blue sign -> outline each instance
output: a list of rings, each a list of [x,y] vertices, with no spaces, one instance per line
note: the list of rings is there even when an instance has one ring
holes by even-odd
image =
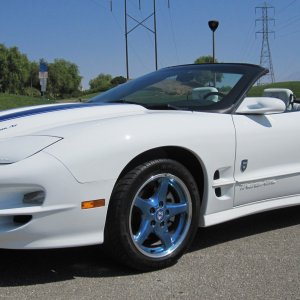
[[[48,67],[46,63],[42,62],[41,62],[39,67],[39,71],[42,72],[48,72]]]

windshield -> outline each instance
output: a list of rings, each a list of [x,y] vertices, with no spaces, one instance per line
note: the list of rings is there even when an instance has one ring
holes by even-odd
[[[241,88],[240,86],[245,76],[247,68],[243,68],[239,65],[229,64],[209,64],[205,65],[190,65],[166,68],[135,79],[103,93],[88,102],[99,102],[112,103],[116,102],[125,103],[131,103],[141,105],[149,109],[171,109],[194,110],[215,110],[229,105],[235,102],[236,94]]]

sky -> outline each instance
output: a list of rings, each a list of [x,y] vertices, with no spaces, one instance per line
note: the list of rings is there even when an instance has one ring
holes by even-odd
[[[124,0],[0,0],[0,42],[8,47],[16,46],[32,61],[38,61],[42,58],[51,63],[57,58],[63,58],[76,64],[83,78],[82,85],[84,89],[89,88],[89,80],[102,73],[126,77],[125,51]],[[255,34],[262,29],[262,22],[254,20],[261,18],[261,10],[255,10],[255,6],[261,6],[266,2],[255,0],[156,0],[157,18],[158,67],[192,63],[200,56],[212,54],[212,33],[207,24],[209,20],[219,20],[219,26],[215,33],[216,56],[219,62],[238,62],[259,64],[262,42],[262,34]],[[270,0],[266,3],[275,8],[269,10],[269,18],[275,18],[269,22],[269,30],[275,32],[269,38],[275,81],[300,80],[300,0]],[[140,26],[128,34],[129,64],[129,76],[133,78],[155,70],[154,45],[154,34]],[[140,22],[153,12],[153,0],[127,0],[128,14]],[[128,16],[128,31],[137,24]],[[150,18],[144,24],[153,30],[153,18]]]

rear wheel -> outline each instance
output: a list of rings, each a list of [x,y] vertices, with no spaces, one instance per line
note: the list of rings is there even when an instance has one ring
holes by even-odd
[[[141,270],[151,270],[170,266],[181,256],[192,240],[197,229],[199,213],[199,193],[193,177],[185,167],[176,161],[165,159],[159,159],[142,164],[123,176],[115,186],[110,202],[105,230],[105,246],[116,259],[129,266]]]

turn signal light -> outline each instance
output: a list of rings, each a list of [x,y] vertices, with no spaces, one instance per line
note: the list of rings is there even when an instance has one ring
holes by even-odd
[[[85,201],[81,203],[81,209],[89,209],[94,208],[101,207],[105,206],[105,199],[99,199],[95,200]]]

